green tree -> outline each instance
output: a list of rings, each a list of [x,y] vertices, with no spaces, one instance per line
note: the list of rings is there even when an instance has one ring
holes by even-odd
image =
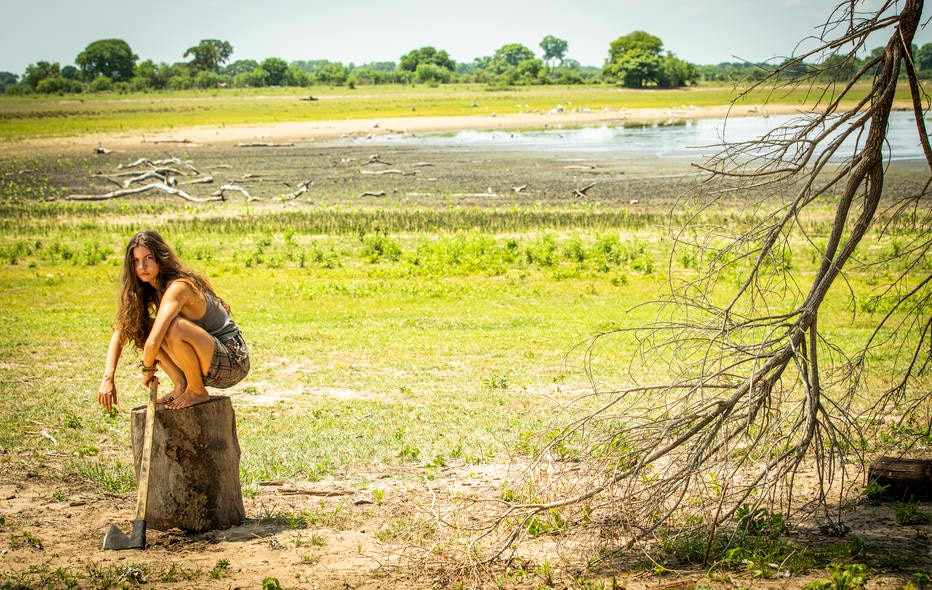
[[[685,86],[696,82],[699,76],[697,67],[694,65],[676,58],[674,54],[668,52],[666,56],[662,58],[661,67],[661,75],[658,81],[659,86],[667,88],[673,88]]]
[[[217,88],[222,80],[220,75],[208,70],[201,70],[195,75],[194,84],[196,88],[205,89]]]
[[[229,59],[233,52],[233,47],[229,42],[215,39],[201,40],[199,44],[186,50],[183,56],[184,58],[192,57],[190,64],[192,68],[195,72],[204,71],[219,73],[219,67]]]
[[[663,44],[660,38],[643,31],[635,31],[627,35],[620,37],[610,44],[609,61],[613,61],[627,53],[634,51],[642,51],[652,55],[659,56],[662,52],[663,48]]]
[[[497,75],[503,73],[510,67],[516,68],[523,61],[536,59],[534,53],[528,48],[521,44],[514,43],[505,45],[498,49],[492,57],[492,68]]]
[[[451,81],[453,75],[453,71],[431,63],[423,63],[418,65],[415,75],[416,82],[425,83],[447,83]]]
[[[262,61],[260,65],[261,69],[268,73],[268,77],[266,81],[266,85],[271,86],[282,86],[284,83],[285,74],[288,68],[288,64],[282,58],[271,57]]]
[[[317,71],[316,77],[319,82],[335,86],[341,86],[345,84],[349,76],[349,71],[344,65],[338,62],[329,62]]]
[[[916,53],[916,61],[918,70],[927,72],[932,71],[932,43],[923,44]]]
[[[658,80],[662,71],[662,58],[658,55],[642,49],[635,49],[626,52],[612,59],[603,69],[603,76],[608,80],[617,81],[626,88],[641,88],[650,83]]]
[[[229,64],[222,69],[222,73],[234,77],[242,73],[247,73],[256,69],[260,65],[257,61],[249,59],[238,60]]]
[[[127,81],[133,77],[135,64],[138,58],[132,51],[128,43],[120,39],[105,39],[91,42],[75,59],[75,63],[82,69],[84,80],[91,80],[99,76],[105,76],[116,82]]]
[[[414,50],[405,55],[400,58],[399,69],[410,72],[416,72],[419,66],[423,64],[429,64],[454,72],[456,68],[456,63],[449,56],[445,50],[437,50],[433,47],[428,46]]]
[[[6,88],[14,86],[18,83],[19,77],[15,74],[8,72],[2,71],[4,72],[0,72],[0,93],[6,92]]]
[[[568,48],[568,41],[557,38],[551,35],[547,35],[541,42],[540,45],[544,52],[543,59],[548,62],[551,70],[553,70],[557,61],[562,65]]]
[[[860,64],[857,58],[848,55],[844,56],[836,54],[832,54],[823,60],[819,68],[819,78],[823,80],[832,81],[848,81],[856,74]]]
[[[146,60],[136,65],[132,86],[136,89],[164,89],[168,87],[168,83],[170,79],[179,74],[178,68],[164,63],[156,64],[151,60]]]
[[[643,31],[635,31],[627,35],[620,37],[611,43],[608,59],[602,71],[603,77],[610,81],[615,81],[628,88],[641,88],[646,86],[671,87],[681,86],[698,79],[698,71],[695,66],[678,59],[671,53],[663,54],[663,44],[660,38]]]
[[[22,81],[25,88],[35,91],[39,83],[48,78],[58,77],[60,74],[60,66],[58,62],[39,61],[37,63],[28,65],[25,71]]]

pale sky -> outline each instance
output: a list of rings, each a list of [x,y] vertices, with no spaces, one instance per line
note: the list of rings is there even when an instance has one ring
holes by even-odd
[[[498,48],[511,43],[522,43],[541,58],[540,41],[549,34],[568,42],[567,58],[601,68],[614,39],[640,29],[661,38],[666,49],[686,61],[701,65],[743,60],[762,61],[791,54],[799,41],[815,33],[840,0],[456,0],[263,0],[162,0],[146,3],[127,0],[2,0],[0,7],[0,70],[22,75],[27,65],[41,61],[58,62],[62,67],[73,64],[76,56],[91,42],[111,37],[126,40],[141,60],[170,63],[185,61],[184,52],[204,39],[228,40],[235,49],[231,60],[277,57],[286,61],[323,59],[356,65],[377,61],[397,61],[411,50],[427,46],[446,51],[456,62],[471,62],[475,57],[491,56]],[[925,27],[916,36],[917,45],[932,42],[932,31]],[[880,0],[866,0],[858,4],[866,11]],[[886,39],[879,39],[871,47],[883,45]]]

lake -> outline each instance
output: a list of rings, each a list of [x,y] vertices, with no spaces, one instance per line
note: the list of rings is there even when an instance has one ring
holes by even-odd
[[[512,131],[465,130],[451,133],[378,135],[369,138],[349,140],[353,144],[380,145],[415,145],[422,148],[441,150],[453,149],[475,151],[534,151],[572,154],[576,157],[653,157],[683,157],[702,160],[718,151],[722,141],[723,129],[725,139],[731,142],[753,139],[794,119],[798,119],[797,115],[741,116],[728,119],[727,124],[720,119],[705,119],[687,120],[671,125],[626,126],[622,124],[572,128],[552,128],[544,130]],[[923,156],[912,112],[892,112],[888,137],[891,160],[921,159]],[[843,148],[843,156],[848,157],[854,145]]]

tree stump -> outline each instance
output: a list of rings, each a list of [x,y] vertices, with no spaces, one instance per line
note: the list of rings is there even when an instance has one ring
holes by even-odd
[[[230,398],[226,396],[211,396],[210,401],[179,410],[169,410],[159,406],[156,412],[150,468],[150,480],[145,517],[147,528],[162,530],[177,528],[191,532],[221,529],[240,524],[245,517],[240,480],[240,449],[236,433],[235,416]],[[144,436],[146,405],[132,410],[132,431],[134,462],[138,481]]]
[[[909,459],[885,456],[880,456],[870,464],[868,472],[868,481],[873,481],[882,486],[887,486],[883,496],[896,500],[908,501],[912,498],[916,500],[932,498],[932,459]]]

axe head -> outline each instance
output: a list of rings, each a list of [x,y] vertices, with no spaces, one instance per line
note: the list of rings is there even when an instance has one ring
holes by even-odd
[[[145,520],[136,520],[133,522],[131,535],[124,534],[116,525],[111,523],[108,527],[103,542],[103,549],[108,550],[141,549],[145,549],[146,545],[146,524]]]

